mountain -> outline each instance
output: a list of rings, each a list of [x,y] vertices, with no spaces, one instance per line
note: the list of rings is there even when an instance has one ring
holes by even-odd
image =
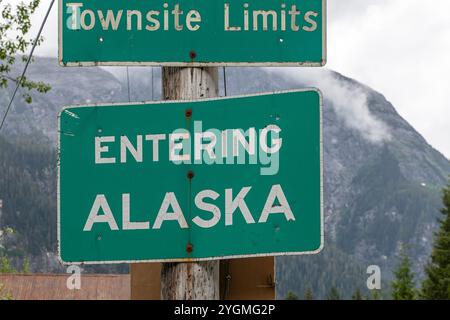
[[[446,184],[450,171],[450,161],[436,150],[397,113],[393,105],[381,94],[363,84],[327,69],[311,69],[226,68],[227,94],[232,95],[317,86],[324,93],[324,174],[325,250],[316,256],[277,257],[277,294],[282,299],[290,290],[301,296],[310,286],[316,298],[324,298],[332,285],[336,286],[344,297],[349,297],[356,288],[365,289],[367,276],[366,270],[369,265],[379,265],[385,283],[391,279],[400,243],[407,244],[415,272],[421,277],[424,264],[428,259],[441,205],[441,188]],[[56,225],[55,216],[55,148],[57,128],[57,113],[63,106],[80,103],[123,102],[129,99],[133,101],[156,100],[160,99],[160,70],[156,68],[129,68],[129,89],[125,68],[61,68],[54,59],[38,57],[29,69],[28,78],[48,82],[53,89],[45,95],[33,94],[33,104],[29,105],[18,97],[7,121],[0,145],[0,169],[13,171],[20,179],[4,179],[0,171],[0,199],[4,200],[3,214],[0,218],[0,226],[8,225],[18,230],[13,247],[22,249],[21,255],[32,254],[32,268],[36,271],[63,271],[54,261],[55,239]],[[0,91],[0,106],[4,106],[11,93],[10,89]],[[127,271],[124,266],[102,269],[109,271]],[[38,159],[32,165],[15,159]],[[39,150],[29,149],[29,144],[39,146]],[[1,154],[14,154],[6,159]],[[19,73],[19,66],[12,72]],[[19,214],[14,207],[21,207]]]

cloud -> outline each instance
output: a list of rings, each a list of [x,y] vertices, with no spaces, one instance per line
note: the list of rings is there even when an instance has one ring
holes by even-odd
[[[334,109],[337,115],[349,128],[357,130],[364,138],[373,143],[381,143],[391,139],[391,134],[388,125],[371,113],[367,103],[367,95],[363,88],[352,85],[349,83],[341,81],[335,77],[330,73],[315,69],[298,69],[292,68],[276,69],[274,68],[270,71],[281,73],[309,86],[316,87],[321,90],[325,98],[333,102],[331,105]]]
[[[370,7],[374,5],[384,6],[392,0],[344,0],[346,1],[338,0],[327,0],[328,12],[331,17],[332,21],[335,22],[341,19],[346,19],[363,14]]]
[[[359,1],[362,3],[353,8],[357,0],[345,1],[330,0],[328,38],[328,67],[358,80],[383,93],[393,104],[399,113],[433,145],[450,158],[450,105],[448,101],[448,89],[450,85],[450,60],[448,56],[450,49],[450,20],[447,15],[450,10],[450,0],[434,0],[430,3],[419,0]],[[342,8],[336,8],[344,3],[348,4]]]
[[[362,89],[343,83],[330,75],[316,80],[317,82],[315,86],[322,88],[326,97],[334,102],[332,104],[338,117],[342,119],[347,126],[360,132],[363,137],[374,143],[379,143],[391,139],[389,127],[370,112],[367,102],[367,95]]]

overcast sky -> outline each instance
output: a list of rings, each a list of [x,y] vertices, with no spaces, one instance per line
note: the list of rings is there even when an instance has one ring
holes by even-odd
[[[421,0],[328,0],[328,62],[327,67],[366,84],[384,94],[394,105],[399,113],[408,121],[436,148],[450,158],[450,19],[448,15],[450,8],[450,0],[434,0],[428,2]],[[38,55],[57,56],[57,6],[55,6],[50,19],[44,30],[45,44],[37,50]],[[51,0],[42,0],[41,8],[33,20],[35,33]],[[19,0],[9,0],[14,2]]]

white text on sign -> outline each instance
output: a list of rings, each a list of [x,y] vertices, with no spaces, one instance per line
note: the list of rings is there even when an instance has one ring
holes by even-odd
[[[195,32],[201,28],[202,20],[201,11],[194,9],[183,9],[178,3],[171,6],[167,3],[163,3],[161,7],[143,12],[139,10],[114,10],[110,9],[94,11],[88,8],[81,2],[66,3],[68,16],[66,26],[71,30],[83,30],[88,31],[93,29],[99,24],[104,31],[126,30],[131,31],[167,31],[172,30],[181,31],[186,30]],[[259,8],[252,8],[247,2],[240,6],[233,6],[228,3],[224,3],[223,12],[224,22],[223,27],[224,31],[237,32],[276,31],[313,32],[318,29],[318,12],[312,11],[301,12],[295,4],[290,5],[283,3],[277,8],[263,10]],[[231,19],[233,11],[238,13],[239,19]]]

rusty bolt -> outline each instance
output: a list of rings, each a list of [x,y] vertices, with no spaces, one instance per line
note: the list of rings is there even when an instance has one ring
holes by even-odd
[[[191,170],[190,170],[187,175],[188,179],[191,180],[192,180],[194,176],[194,172]]]
[[[192,109],[189,109],[185,111],[185,114],[186,118],[190,118],[192,115]]]
[[[190,253],[188,254],[192,253],[193,249],[193,245],[189,243],[188,245],[187,243],[186,249],[187,253]]]
[[[193,50],[192,49],[189,53],[190,60],[191,58],[192,60],[196,58],[196,52]]]

